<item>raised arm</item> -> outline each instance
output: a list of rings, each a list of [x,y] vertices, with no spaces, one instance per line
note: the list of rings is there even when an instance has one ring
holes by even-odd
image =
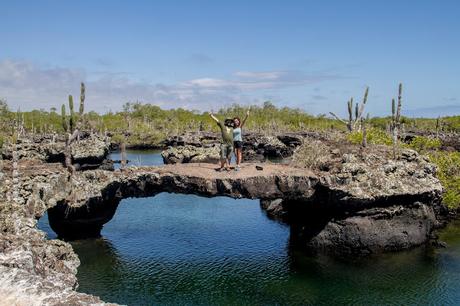
[[[246,113],[246,115],[242,122],[240,126],[242,128],[245,124],[245,123],[249,116],[250,110],[249,112],[249,108]]]
[[[209,114],[212,119],[217,123],[219,123],[219,121],[217,117],[216,117],[210,112]]]

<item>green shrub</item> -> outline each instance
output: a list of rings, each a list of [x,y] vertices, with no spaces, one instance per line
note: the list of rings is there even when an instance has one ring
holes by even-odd
[[[380,129],[376,128],[370,128],[367,132],[367,143],[369,144],[390,145],[392,144],[392,140],[390,136],[384,131]],[[356,131],[351,133],[347,136],[347,140],[353,144],[361,144],[363,139],[363,133],[360,131]]]
[[[417,136],[406,146],[417,151],[420,153],[424,153],[428,151],[438,149],[440,148],[442,144],[441,140],[440,140],[436,138],[420,136]]]
[[[457,209],[460,205],[460,152],[433,151],[428,154],[430,161],[437,165],[438,169],[437,177],[438,177],[445,190],[443,196],[443,203],[452,209]]]
[[[126,142],[125,136],[121,134],[113,134],[111,138],[111,142],[114,143],[120,144],[124,142]]]

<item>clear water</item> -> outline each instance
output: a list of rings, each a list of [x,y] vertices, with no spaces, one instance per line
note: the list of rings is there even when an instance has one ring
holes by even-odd
[[[159,150],[126,150],[126,157],[128,161],[128,166],[150,166],[161,165],[163,164],[163,160],[160,154],[162,152]],[[109,157],[113,160],[121,160],[121,152],[118,151],[111,153]],[[119,169],[121,164],[114,164],[115,169]]]
[[[102,230],[103,238],[71,242],[81,261],[78,274],[80,286],[78,291],[98,295],[106,301],[132,305],[340,305],[348,304],[363,305],[460,305],[460,222],[455,222],[442,231],[439,237],[450,246],[444,250],[424,247],[404,252],[368,258],[340,260],[322,256],[307,256],[289,244],[289,227],[268,219],[260,208],[257,200],[235,200],[223,197],[205,198],[196,196],[163,193],[151,198],[123,200],[114,217]],[[51,238],[56,237],[48,227],[46,216],[39,221],[39,227],[46,231]],[[156,159],[145,156],[144,161]]]

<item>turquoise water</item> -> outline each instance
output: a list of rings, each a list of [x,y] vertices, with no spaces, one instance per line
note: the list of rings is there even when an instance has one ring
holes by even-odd
[[[132,305],[382,305],[451,305],[460,304],[460,222],[455,222],[442,231],[439,237],[450,246],[445,249],[422,247],[410,251],[367,258],[342,260],[321,256],[308,256],[290,243],[288,226],[267,218],[256,200],[236,200],[222,197],[206,198],[190,195],[162,193],[154,197],[139,199],[126,199],[122,201],[113,219],[103,227],[102,238],[71,242],[81,261],[78,274],[80,286],[78,291],[98,295],[106,301]],[[51,238],[55,237],[43,217],[38,226],[45,230]],[[144,155],[144,163],[158,161],[158,153]]]

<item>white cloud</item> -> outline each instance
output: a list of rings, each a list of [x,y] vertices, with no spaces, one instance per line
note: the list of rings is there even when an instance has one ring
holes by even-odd
[[[340,76],[322,74],[318,73],[309,75],[299,71],[274,71],[260,72],[240,71],[235,73],[234,74],[234,78],[227,79],[203,78],[191,80],[183,83],[184,86],[189,87],[195,87],[205,89],[215,89],[238,91],[249,91],[269,89],[276,89],[317,83],[325,80],[336,79]]]
[[[187,87],[209,88],[225,88],[233,85],[232,84],[232,83],[228,81],[219,79],[209,78],[200,78],[198,79],[194,79],[183,83],[184,86]]]
[[[217,109],[223,105],[231,103],[253,103],[259,101],[255,96],[260,97],[266,96],[266,90],[270,90],[315,83],[336,78],[338,76],[317,74],[309,75],[299,71],[270,71],[262,72],[240,71],[235,73],[229,78],[218,78],[206,77],[188,80],[176,84],[168,85],[159,83],[155,84],[135,81],[123,74],[109,73],[100,73],[89,76],[85,70],[56,67],[43,67],[30,62],[17,60],[2,60],[0,64],[0,97],[6,98],[12,109],[20,108],[24,110],[39,108],[47,109],[66,103],[68,94],[79,95],[79,83],[84,80],[87,90],[87,109],[99,111],[119,110],[123,104],[129,101],[137,101],[153,103],[166,108],[183,107],[183,108],[204,110],[213,108]]]
[[[282,72],[277,71],[267,72],[258,72],[242,71],[238,71],[240,72],[236,72],[235,75],[236,76],[244,78],[261,79],[275,80],[275,79],[279,78],[282,73]]]

